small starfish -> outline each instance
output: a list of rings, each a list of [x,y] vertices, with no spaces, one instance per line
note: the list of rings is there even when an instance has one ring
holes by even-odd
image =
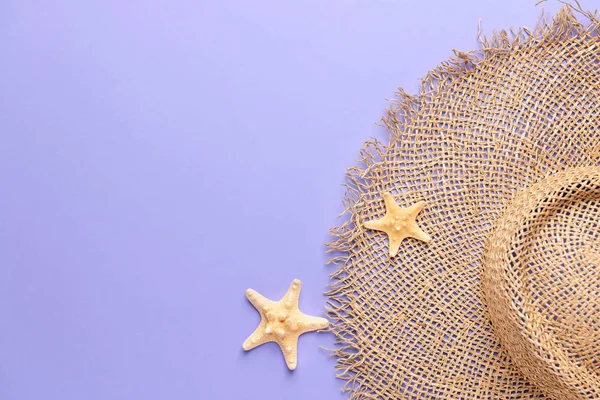
[[[365,228],[386,232],[390,240],[389,249],[390,257],[394,257],[398,252],[401,243],[405,238],[410,237],[418,239],[427,242],[431,241],[431,237],[419,228],[415,220],[420,211],[424,208],[426,203],[421,201],[407,208],[402,208],[397,205],[392,195],[388,192],[384,192],[383,195],[386,207],[386,214],[382,219],[368,221],[363,224]]]
[[[326,319],[303,314],[298,308],[298,303],[301,287],[301,281],[295,278],[284,297],[278,302],[271,301],[252,289],[247,289],[246,294],[248,299],[261,315],[261,321],[259,325],[243,344],[243,349],[247,351],[267,342],[276,342],[281,349],[287,365],[290,370],[295,370],[297,363],[297,344],[299,336],[304,333],[327,328],[329,323]]]

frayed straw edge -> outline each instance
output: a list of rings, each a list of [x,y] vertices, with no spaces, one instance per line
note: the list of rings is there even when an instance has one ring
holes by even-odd
[[[379,398],[361,383],[370,378],[368,373],[361,373],[361,367],[365,360],[357,343],[359,339],[353,328],[355,303],[353,295],[355,277],[350,272],[353,264],[355,238],[363,233],[357,211],[363,208],[367,188],[371,187],[371,181],[378,178],[376,170],[390,148],[394,147],[400,138],[404,128],[416,115],[422,106],[449,87],[458,79],[474,72],[478,67],[518,50],[529,49],[584,36],[591,37],[597,35],[600,28],[598,12],[585,11],[577,0],[572,4],[562,0],[557,0],[564,4],[549,24],[546,15],[543,11],[534,30],[525,28],[495,31],[489,39],[481,35],[481,24],[478,25],[478,38],[481,48],[466,53],[454,50],[454,56],[429,72],[421,82],[418,95],[410,95],[400,88],[381,120],[389,135],[389,144],[385,146],[377,140],[366,142],[361,150],[357,166],[350,167],[347,171],[347,180],[343,215],[347,213],[351,218],[341,225],[330,229],[330,235],[336,239],[326,244],[329,252],[339,253],[327,262],[339,268],[330,275],[331,282],[325,294],[330,297],[325,308],[331,322],[330,330],[335,336],[335,347],[329,355],[337,357],[336,376],[346,382],[341,391],[349,393],[349,399],[372,399]],[[587,26],[578,21],[574,13],[580,14],[587,21]]]

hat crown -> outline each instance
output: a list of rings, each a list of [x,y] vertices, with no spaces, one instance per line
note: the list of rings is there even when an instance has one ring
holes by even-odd
[[[598,234],[600,221],[600,167],[567,169],[520,191],[507,206],[486,241],[482,285],[495,334],[516,365],[545,393],[554,398],[563,399],[600,398],[600,238]]]

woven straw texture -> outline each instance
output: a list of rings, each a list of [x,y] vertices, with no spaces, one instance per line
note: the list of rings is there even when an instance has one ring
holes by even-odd
[[[512,360],[539,389],[556,399],[600,398],[600,251],[600,239],[598,232],[600,221],[600,166],[566,170],[519,192],[496,222],[487,240],[483,266],[483,288],[494,331],[502,346],[510,355]]]
[[[598,22],[596,14],[579,12],[579,23],[572,6],[565,6],[549,23],[543,18],[535,29],[509,33],[502,31],[481,42],[482,50],[460,53],[425,76],[419,96],[410,96],[402,91],[383,121],[389,133],[389,143],[368,142],[361,152],[362,165],[349,169],[346,208],[348,221],[331,231],[335,239],[329,245],[339,270],[332,274],[328,309],[338,345],[333,354],[338,357],[338,377],[347,380],[344,388],[352,399],[528,399],[544,397],[541,386],[532,384],[514,364],[493,331],[482,290],[482,268],[484,245],[494,222],[518,191],[567,168],[600,165],[600,80]],[[422,200],[428,203],[417,219],[418,225],[434,239],[428,244],[410,238],[404,241],[396,258],[388,256],[388,239],[384,233],[365,229],[362,223],[386,215],[382,195],[387,190],[403,208]],[[598,321],[581,312],[573,336],[560,345],[574,349],[573,357],[584,355],[580,362],[597,362],[587,370],[598,379]],[[572,312],[571,303],[589,307],[588,300],[578,296],[587,288],[572,293],[550,285],[551,279],[539,277],[539,301],[549,300],[549,307],[561,307],[555,314],[565,316]],[[531,272],[548,260],[555,267],[561,257],[568,257],[564,249],[552,248],[553,255],[529,254],[546,251],[547,242],[532,239],[522,251],[533,261]],[[564,235],[571,235],[567,226],[585,230],[593,241],[599,234],[589,220],[579,221],[574,214],[537,228],[544,235],[554,234],[552,223],[565,227]],[[559,266],[556,273],[575,277],[576,266]],[[593,343],[576,337],[591,331]],[[580,246],[580,236],[566,240]],[[580,279],[592,279],[581,271]],[[560,326],[569,328],[571,320]]]

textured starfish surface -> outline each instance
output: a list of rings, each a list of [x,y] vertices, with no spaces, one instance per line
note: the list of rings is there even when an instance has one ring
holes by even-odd
[[[402,208],[397,205],[393,197],[388,191],[383,194],[386,207],[386,215],[381,219],[364,222],[364,228],[386,232],[389,238],[389,251],[390,257],[394,257],[398,252],[401,243],[405,238],[410,237],[418,239],[427,242],[431,241],[431,237],[419,228],[415,220],[420,211],[425,207],[425,202],[421,201],[407,208]]]
[[[290,370],[294,370],[297,365],[297,344],[299,336],[304,333],[327,328],[329,324],[326,319],[303,314],[298,308],[298,303],[301,287],[301,281],[297,279],[292,282],[284,297],[278,302],[269,300],[254,290],[247,288],[246,295],[248,299],[261,315],[261,320],[259,325],[243,344],[243,349],[247,351],[267,342],[276,342],[281,349],[287,365]]]

